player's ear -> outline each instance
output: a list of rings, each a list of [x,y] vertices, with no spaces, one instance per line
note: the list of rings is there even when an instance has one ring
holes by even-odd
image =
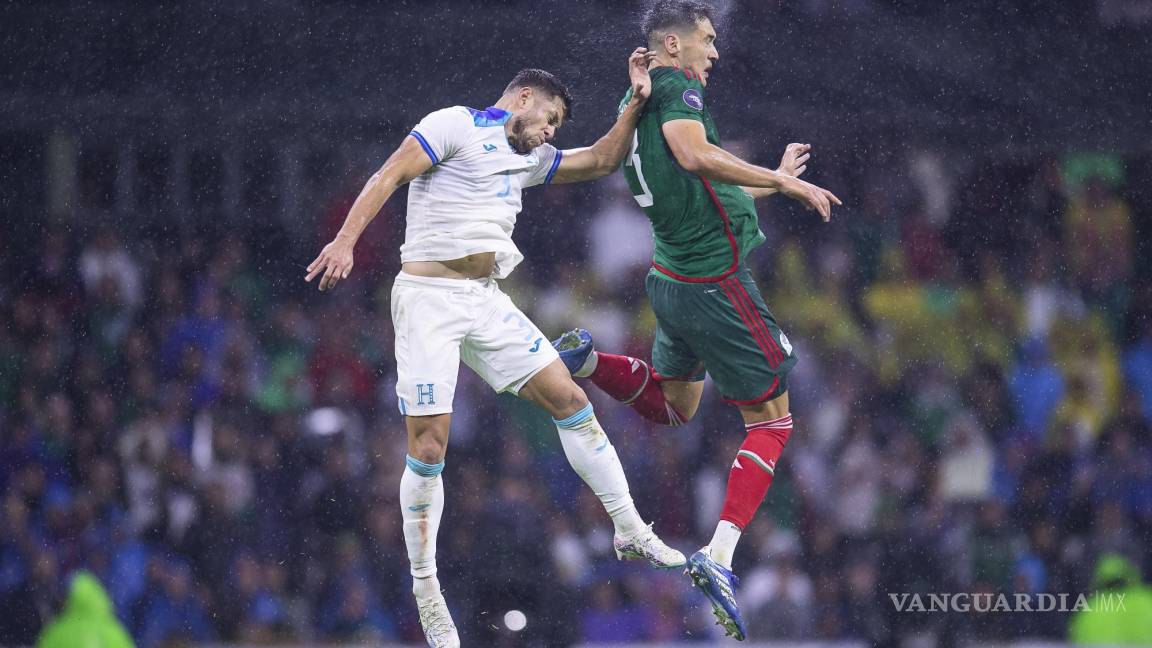
[[[522,87],[517,94],[517,104],[521,110],[528,108],[532,105],[534,93],[532,87]]]
[[[673,32],[670,32],[664,35],[663,44],[666,50],[671,54],[678,54],[680,48],[678,35]]]

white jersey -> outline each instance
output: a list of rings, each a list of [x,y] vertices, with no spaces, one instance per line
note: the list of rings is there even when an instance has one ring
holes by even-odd
[[[545,144],[524,155],[516,153],[507,142],[504,126],[511,114],[491,107],[484,111],[456,106],[429,113],[410,133],[417,139],[433,163],[433,167],[410,183],[405,241],[401,248],[401,261],[444,261],[484,252],[496,252],[495,278],[505,278],[524,258],[510,238],[520,209],[522,188],[549,182],[560,164],[562,153],[550,144]]]

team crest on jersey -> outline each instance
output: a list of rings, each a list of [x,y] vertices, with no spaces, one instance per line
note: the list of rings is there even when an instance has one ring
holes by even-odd
[[[690,88],[684,91],[682,98],[685,104],[694,109],[700,111],[703,109],[703,99],[698,91]]]

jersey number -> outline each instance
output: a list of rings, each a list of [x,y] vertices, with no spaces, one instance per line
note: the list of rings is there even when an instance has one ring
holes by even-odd
[[[644,177],[642,171],[642,163],[638,151],[638,132],[634,132],[631,154],[625,165],[634,167],[638,182],[642,190],[642,194],[634,194],[634,197],[641,208],[653,206],[653,197]]]

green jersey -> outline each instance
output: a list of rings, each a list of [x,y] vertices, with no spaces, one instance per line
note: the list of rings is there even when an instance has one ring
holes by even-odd
[[[658,67],[650,71],[652,91],[635,133],[631,153],[624,163],[623,170],[632,193],[651,221],[654,237],[654,268],[667,277],[688,282],[718,281],[733,274],[749,252],[766,239],[759,228],[753,199],[739,186],[710,181],[682,169],[664,139],[662,125],[671,120],[688,119],[703,123],[709,143],[720,146],[720,139],[704,98],[704,86],[692,72],[670,67]],[[619,106],[621,111],[631,98],[630,89]]]

